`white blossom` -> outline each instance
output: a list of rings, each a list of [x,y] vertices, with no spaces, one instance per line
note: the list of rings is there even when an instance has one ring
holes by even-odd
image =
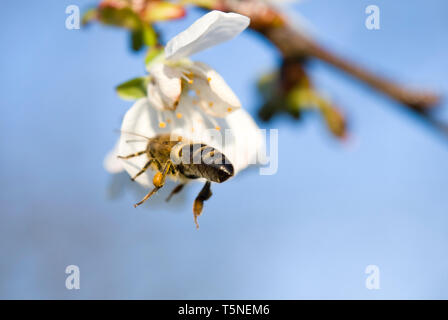
[[[188,28],[171,39],[165,47],[164,57],[157,59],[148,66],[150,80],[147,89],[148,100],[159,110],[176,110],[182,93],[189,92],[196,97],[194,105],[198,106],[208,115],[214,117],[224,117],[242,106],[240,101],[221,76],[214,69],[202,62],[194,62],[189,59],[191,55],[215,45],[231,39],[243,31],[249,24],[249,18],[235,13],[226,13],[218,11],[212,11],[201,17]]]
[[[149,65],[150,80],[147,90],[147,97],[137,100],[128,111],[123,119],[120,138],[118,143],[105,159],[104,166],[110,172],[115,173],[125,170],[131,176],[135,176],[148,161],[146,153],[129,159],[117,159],[118,155],[124,156],[145,150],[149,139],[161,134],[171,134],[195,143],[203,143],[222,151],[233,165],[235,175],[251,164],[257,164],[257,156],[264,144],[260,130],[250,115],[242,108],[239,100],[221,76],[212,68],[201,62],[193,62],[187,58],[193,54],[234,37],[248,26],[250,20],[242,15],[212,11],[199,19],[192,25],[169,41],[163,57],[157,58]],[[152,186],[154,171],[148,170],[136,179],[139,184],[148,187]]]
[[[126,113],[122,123],[121,136],[117,145],[105,159],[105,168],[112,173],[116,173],[122,170],[126,170],[130,176],[134,176],[145,164],[148,160],[146,154],[126,160],[117,158],[118,155],[124,156],[138,152],[146,149],[148,138],[152,138],[158,135],[170,133],[174,136],[180,136],[188,141],[204,143],[223,152],[233,165],[235,174],[252,164],[257,164],[257,154],[262,148],[264,142],[258,127],[250,115],[243,109],[239,109],[227,117],[210,121],[210,118],[204,116],[203,112],[198,109],[191,108],[193,98],[183,94],[176,110],[166,110],[162,111],[155,109],[147,98],[140,98]],[[152,187],[153,171],[149,170],[135,180],[145,187]],[[162,121],[170,124],[162,127],[158,124]]]

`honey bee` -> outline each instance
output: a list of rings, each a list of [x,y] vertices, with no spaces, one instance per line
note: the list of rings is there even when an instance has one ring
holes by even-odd
[[[197,220],[203,209],[203,203],[211,197],[211,182],[222,183],[234,175],[234,168],[232,164],[224,154],[212,147],[202,143],[194,143],[180,137],[176,140],[169,134],[161,134],[154,137],[150,138],[134,133],[129,134],[141,136],[147,140],[147,144],[146,149],[126,156],[117,156],[121,159],[129,159],[135,157],[146,155],[147,159],[146,163],[136,175],[131,178],[133,181],[150,168],[156,172],[153,178],[153,182],[154,188],[140,201],[133,206],[136,207],[142,204],[160,189],[164,186],[166,177],[168,176],[180,182],[171,192],[166,200],[169,201],[172,196],[182,190],[186,183],[192,180],[202,178],[206,180],[205,184],[194,201],[193,207],[194,219],[197,229],[199,226]]]

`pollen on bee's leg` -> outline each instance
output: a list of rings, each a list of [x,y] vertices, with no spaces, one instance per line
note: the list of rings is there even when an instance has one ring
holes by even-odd
[[[210,79],[212,78],[208,77],[207,80],[209,82],[212,80]]]
[[[193,206],[194,220],[195,224],[197,229],[199,229],[199,225],[197,220],[200,215],[201,215],[203,208],[203,202],[196,199],[194,202]]]
[[[165,128],[166,127],[166,123],[162,121],[160,122],[159,123],[159,127],[161,128]]]
[[[227,110],[227,112],[232,112],[233,109],[230,107],[228,107]]]
[[[161,172],[157,172],[154,176],[153,179],[153,183],[155,187],[161,187],[163,184],[163,176]]]
[[[203,205],[204,201],[208,200],[212,195],[212,193],[210,189],[210,184],[211,184],[208,180],[194,201],[193,208],[194,220],[197,229],[199,228],[198,221],[197,223],[197,219],[201,214],[203,209]]]
[[[176,115],[177,118],[180,119],[182,118],[182,114],[178,112]]]
[[[208,103],[209,107],[213,107],[213,102],[211,101]]]
[[[215,129],[219,131],[220,129],[221,131],[221,127],[220,126],[216,126]]]

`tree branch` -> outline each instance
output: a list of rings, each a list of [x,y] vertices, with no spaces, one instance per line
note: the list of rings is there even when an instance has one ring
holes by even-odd
[[[440,96],[434,93],[427,91],[413,90],[397,84],[392,81],[374,74],[366,69],[347,60],[325,49],[312,39],[295,28],[290,23],[278,10],[264,2],[256,0],[247,0],[243,1],[231,0],[219,0],[216,9],[229,12],[236,12],[247,16],[251,18],[251,28],[266,37],[270,42],[274,44],[285,58],[289,57],[300,57],[315,58],[325,62],[343,71],[396,101],[416,111],[423,113],[436,106],[440,101]]]

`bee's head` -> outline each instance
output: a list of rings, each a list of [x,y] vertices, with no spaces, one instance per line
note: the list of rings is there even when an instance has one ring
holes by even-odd
[[[218,166],[217,171],[218,169],[217,179],[213,182],[217,182],[220,183],[225,181],[234,175],[234,169],[233,165],[229,162],[230,163],[225,163]]]

